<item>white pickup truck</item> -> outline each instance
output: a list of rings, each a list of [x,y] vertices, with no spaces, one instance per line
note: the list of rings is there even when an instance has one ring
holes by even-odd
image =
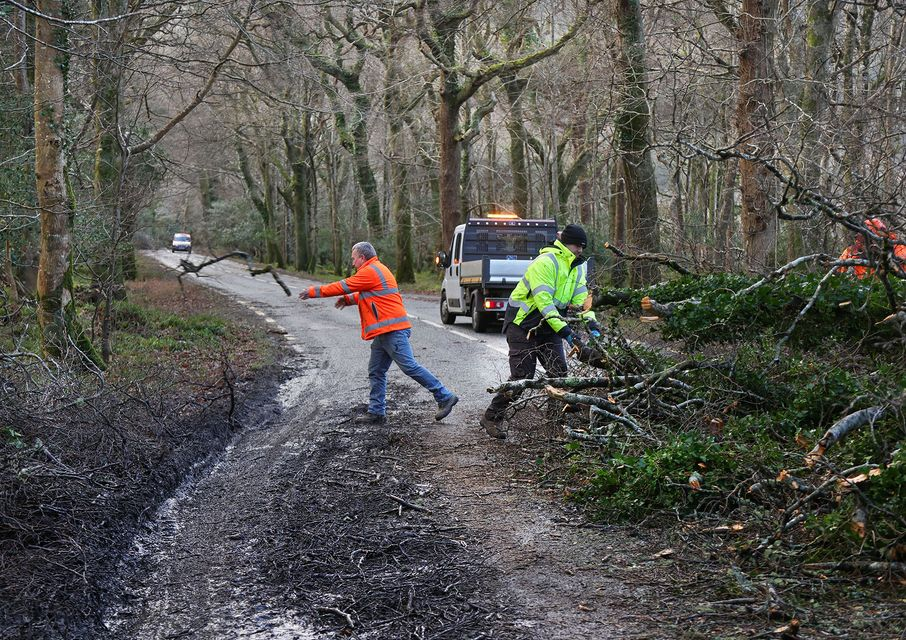
[[[437,265],[445,269],[440,302],[440,317],[443,324],[454,324],[458,315],[470,315],[473,329],[477,332],[485,332],[490,324],[503,318],[509,296],[523,276],[532,259],[538,256],[540,249],[549,244],[556,238],[557,225],[555,220],[526,220],[508,216],[504,217],[474,218],[456,227],[449,252],[440,251],[437,255]]]

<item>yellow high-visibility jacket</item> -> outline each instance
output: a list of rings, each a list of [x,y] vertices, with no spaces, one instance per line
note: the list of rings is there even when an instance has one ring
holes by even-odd
[[[529,266],[524,276],[508,299],[507,320],[527,330],[535,329],[545,321],[554,332],[559,332],[566,324],[561,314],[570,305],[581,306],[588,295],[587,280],[587,265],[584,258],[578,258],[557,239],[552,246],[543,248]],[[589,310],[578,313],[584,322],[597,321],[594,312]]]

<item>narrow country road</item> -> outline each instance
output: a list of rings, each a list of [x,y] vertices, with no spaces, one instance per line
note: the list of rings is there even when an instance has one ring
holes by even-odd
[[[389,433],[355,433],[351,409],[367,399],[368,344],[361,340],[356,309],[335,310],[331,300],[298,301],[297,294],[311,282],[284,276],[294,295],[287,297],[268,274],[252,278],[242,265],[225,261],[204,270],[199,280],[254,312],[285,338],[292,370],[270,419],[244,429],[217,462],[204,468],[164,505],[125,563],[123,601],[106,618],[111,637],[120,639],[400,637],[445,638],[585,638],[674,637],[651,627],[647,603],[668,604],[644,579],[632,586],[609,570],[614,566],[628,566],[658,550],[652,543],[614,527],[589,528],[555,496],[543,491],[525,470],[519,435],[504,442],[488,439],[476,421],[489,399],[486,389],[507,377],[506,342],[499,334],[473,334],[463,318],[452,328],[439,324],[437,302],[429,297],[403,296],[413,322],[412,344],[416,357],[462,398],[448,419],[435,423],[433,398],[393,366],[388,397]],[[380,591],[396,583],[407,585],[408,601],[376,600]],[[388,535],[395,555],[371,549],[367,537]],[[159,250],[148,255],[171,267],[184,257]],[[351,564],[351,571],[330,566],[334,557]],[[439,556],[435,563],[418,554],[428,547]],[[417,615],[419,623],[411,628],[398,626]],[[379,510],[371,512],[371,496],[382,501]]]

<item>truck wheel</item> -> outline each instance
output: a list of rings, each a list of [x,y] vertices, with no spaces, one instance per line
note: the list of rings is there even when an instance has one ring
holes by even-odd
[[[482,312],[483,298],[479,292],[475,292],[472,297],[471,312],[472,329],[477,333],[482,333],[486,331],[488,323],[487,315]]]
[[[442,293],[440,305],[440,317],[443,324],[450,325],[455,324],[456,315],[450,312],[446,296],[444,293]]]

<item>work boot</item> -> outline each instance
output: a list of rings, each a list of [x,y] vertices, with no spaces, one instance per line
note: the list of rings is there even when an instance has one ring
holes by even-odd
[[[489,436],[499,439],[504,439],[508,436],[502,426],[502,421],[496,421],[483,414],[479,421],[481,425]]]
[[[438,408],[435,415],[435,420],[439,421],[448,416],[458,401],[458,398],[455,394],[446,400],[438,403]]]
[[[353,421],[354,423],[359,425],[382,426],[386,424],[386,416],[368,412],[355,417]]]

